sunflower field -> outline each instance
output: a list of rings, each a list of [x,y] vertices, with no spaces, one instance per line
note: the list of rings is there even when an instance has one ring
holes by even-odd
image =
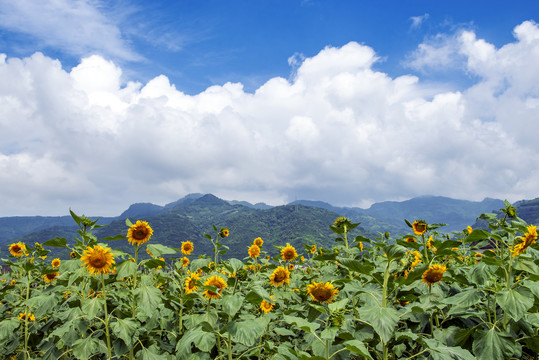
[[[322,248],[317,244],[305,244],[301,250],[283,243],[277,255],[271,258],[262,238],[246,240],[244,259],[225,258],[228,229],[215,227],[205,236],[215,252],[196,258],[189,257],[197,244],[187,241],[174,248],[152,243],[152,226],[144,221],[126,222],[126,233],[99,240],[91,232],[100,226],[96,222],[70,212],[79,229],[73,246],[63,238],[54,238],[42,244],[13,243],[2,260],[12,270],[0,275],[0,358],[5,359],[332,359],[537,359],[539,348],[539,252],[537,245],[537,228],[518,217],[513,206],[507,201],[500,217],[490,212],[479,217],[488,222],[488,229],[464,229],[459,233],[446,234],[438,231],[443,224],[429,224],[421,220],[405,221],[410,227],[410,233],[393,237],[386,232],[373,239],[354,235],[354,228],[360,225],[341,216],[329,225],[337,236],[333,248]],[[62,248],[71,255],[69,260],[47,258],[51,247]],[[116,241],[128,241],[133,247],[133,255],[108,247]],[[141,250],[150,255],[149,259],[139,260]]]

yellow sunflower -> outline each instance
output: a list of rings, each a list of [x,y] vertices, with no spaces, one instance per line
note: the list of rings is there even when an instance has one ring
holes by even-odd
[[[279,266],[273,272],[270,277],[270,283],[275,286],[279,286],[285,284],[289,284],[290,280],[290,272],[286,268]]]
[[[56,258],[52,260],[51,265],[54,268],[58,268],[60,266],[61,260],[58,258]]]
[[[429,285],[431,285],[441,280],[443,276],[443,275],[447,270],[446,266],[444,265],[435,264],[433,265],[432,265],[423,273],[422,282],[426,283]]]
[[[224,237],[228,237],[229,235],[229,230],[226,228],[222,228],[219,233],[220,236],[224,238]]]
[[[224,290],[227,286],[226,282],[220,276],[216,275],[214,275],[206,280],[204,283],[205,286],[213,286],[217,287],[218,291],[217,293],[209,290],[204,291],[204,296],[208,299],[215,299],[220,298],[223,288]]]
[[[522,242],[521,242],[513,247],[515,248],[512,250],[512,256],[514,257],[521,254],[526,251],[527,248],[536,242],[537,238],[537,226],[533,225],[531,225],[527,227],[528,232],[524,234],[524,237],[521,237]]]
[[[418,235],[422,235],[426,232],[427,228],[427,223],[423,220],[417,220],[413,222],[412,227],[414,234]]]
[[[274,306],[275,305],[271,303],[264,300],[262,300],[260,307],[261,311],[262,311],[267,314],[267,313],[271,312]],[[272,300],[274,299],[273,295],[270,296]]]
[[[310,295],[313,300],[322,303],[329,303],[336,299],[335,297],[339,290],[335,288],[330,282],[326,282],[325,285],[322,281],[318,283],[314,282],[311,284],[307,285],[307,291]]]
[[[128,240],[131,245],[141,245],[147,242],[150,238],[153,233],[153,230],[146,221],[141,221],[139,220],[129,228],[127,234]]]
[[[185,267],[187,267],[189,265],[190,261],[187,257],[182,257],[181,262],[182,262],[182,266]]]
[[[260,248],[258,245],[254,244],[250,246],[248,250],[248,255],[252,258],[258,258],[258,257],[260,254]]]
[[[467,226],[467,230],[468,234],[470,234],[474,231],[473,230],[471,226]]]
[[[192,292],[196,292],[198,289],[197,283],[200,278],[199,274],[195,272],[196,273],[191,273],[189,277],[188,276],[185,282],[185,290],[186,294],[188,294]]]
[[[293,261],[298,255],[294,247],[288,244],[281,250],[281,256],[284,261]]]
[[[415,243],[417,242],[415,238],[413,237],[409,237],[405,238],[405,241],[409,243]]]
[[[190,255],[194,249],[194,247],[193,243],[189,241],[184,241],[186,242],[182,242],[181,248],[181,252],[185,255]]]
[[[74,251],[73,250],[70,254],[71,259],[72,258],[76,258],[77,257],[77,253]]]
[[[19,321],[24,321],[26,318],[29,321],[34,321],[36,320],[34,315],[31,313],[19,313],[18,318]]]
[[[59,274],[59,272],[55,272],[53,273],[45,274],[43,275],[44,281],[48,283],[52,283],[56,278]]]
[[[20,242],[12,244],[9,246],[9,250],[12,256],[17,257],[19,257],[26,254],[26,246],[24,243]]]
[[[114,257],[109,248],[106,249],[98,245],[97,245],[92,248],[90,247],[83,251],[83,256],[79,259],[84,263],[80,266],[86,266],[88,272],[92,275],[101,273],[102,274],[108,274],[111,270],[113,264],[115,264]]]
[[[291,271],[293,271],[295,269],[295,265],[293,264],[289,264],[288,266],[288,270]]]
[[[315,246],[314,243],[311,247],[310,253],[313,254],[315,254],[317,250],[316,244]]]
[[[262,237],[256,237],[258,238],[254,239],[253,244],[259,246],[257,247],[262,247],[263,243],[264,243],[262,239],[260,238]]]

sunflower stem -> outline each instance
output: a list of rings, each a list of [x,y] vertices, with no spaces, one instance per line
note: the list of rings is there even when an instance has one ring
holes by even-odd
[[[27,359],[28,355],[28,316],[29,318],[28,309],[28,305],[25,305],[25,309],[24,330],[24,359]],[[31,279],[30,277],[30,273],[28,270],[27,274],[26,295],[26,304],[28,300],[30,293],[30,283]]]
[[[108,359],[112,359],[112,351],[110,339],[109,324],[109,319],[107,307],[106,287],[105,286],[104,274],[102,273],[101,272],[102,293],[103,293],[104,305],[105,318],[104,323],[105,321],[105,326],[106,338],[108,355]]]

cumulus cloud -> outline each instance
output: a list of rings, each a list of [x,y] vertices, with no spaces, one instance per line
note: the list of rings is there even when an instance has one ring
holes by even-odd
[[[118,27],[102,10],[103,4],[97,1],[83,0],[74,1],[66,0],[46,0],[42,1],[24,0],[13,1],[9,0],[0,0],[0,26],[8,30],[28,35],[40,42],[45,47],[61,48],[66,53],[78,56],[86,56],[92,53],[98,52],[105,56],[109,56],[119,59],[132,61],[143,59],[140,55],[131,49]]]
[[[414,16],[410,17],[411,22],[412,20],[411,28],[413,29],[421,27],[422,23],[428,19],[430,15],[427,13],[424,14],[419,16]]]
[[[468,31],[452,35],[451,55],[463,57],[467,71],[479,79],[472,87],[458,91],[441,91],[423,84],[419,77],[410,75],[394,77],[374,69],[378,57],[373,48],[353,42],[340,47],[326,47],[313,57],[302,59],[292,79],[271,78],[253,93],[247,93],[239,82],[213,86],[196,95],[181,93],[163,74],[144,84],[135,82],[122,83],[122,69],[112,61],[97,55],[86,57],[68,73],[59,62],[39,53],[23,59],[0,57],[0,123],[4,132],[0,144],[0,200],[4,205],[2,215],[66,214],[69,206],[85,214],[117,215],[133,202],[167,203],[190,192],[210,192],[224,198],[281,204],[296,198],[324,200],[337,205],[366,206],[373,202],[431,194],[474,200],[488,196],[516,200],[535,197],[539,146],[533,138],[539,129],[539,70],[534,66],[539,60],[539,27],[531,21],[515,27],[515,41],[498,48]],[[425,52],[425,63],[431,61]]]

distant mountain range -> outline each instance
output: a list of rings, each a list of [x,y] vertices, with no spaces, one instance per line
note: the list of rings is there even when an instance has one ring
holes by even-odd
[[[281,206],[270,206],[263,203],[253,204],[243,201],[227,201],[210,194],[191,194],[164,206],[147,203],[134,203],[118,217],[104,217],[99,219],[98,224],[109,226],[93,230],[99,239],[128,232],[124,219],[148,221],[154,230],[151,241],[179,249],[182,241],[191,241],[195,243],[195,255],[212,253],[211,243],[202,235],[206,233],[213,234],[212,225],[230,228],[230,236],[223,242],[230,248],[228,255],[240,258],[247,256],[247,248],[255,237],[262,237],[265,243],[263,249],[274,255],[278,251],[272,246],[290,243],[302,252],[304,243],[331,246],[336,235],[328,228],[338,216],[344,216],[362,224],[351,234],[372,237],[387,231],[394,235],[410,233],[403,219],[413,220],[422,219],[429,223],[445,223],[449,225],[439,229],[446,232],[461,231],[469,225],[483,226],[475,221],[481,213],[497,211],[503,207],[503,200],[487,198],[480,202],[460,200],[436,196],[423,196],[400,202],[391,201],[376,203],[367,209],[356,207],[337,207],[324,202],[300,200]],[[54,217],[0,217],[0,247],[4,252],[11,243],[21,241],[28,243],[43,242],[55,237],[65,237],[71,243],[76,233],[77,226],[70,216]],[[530,223],[539,224],[539,203],[539,199],[521,201],[516,204],[518,215]],[[114,241],[111,246],[132,253],[132,247],[125,241]]]

